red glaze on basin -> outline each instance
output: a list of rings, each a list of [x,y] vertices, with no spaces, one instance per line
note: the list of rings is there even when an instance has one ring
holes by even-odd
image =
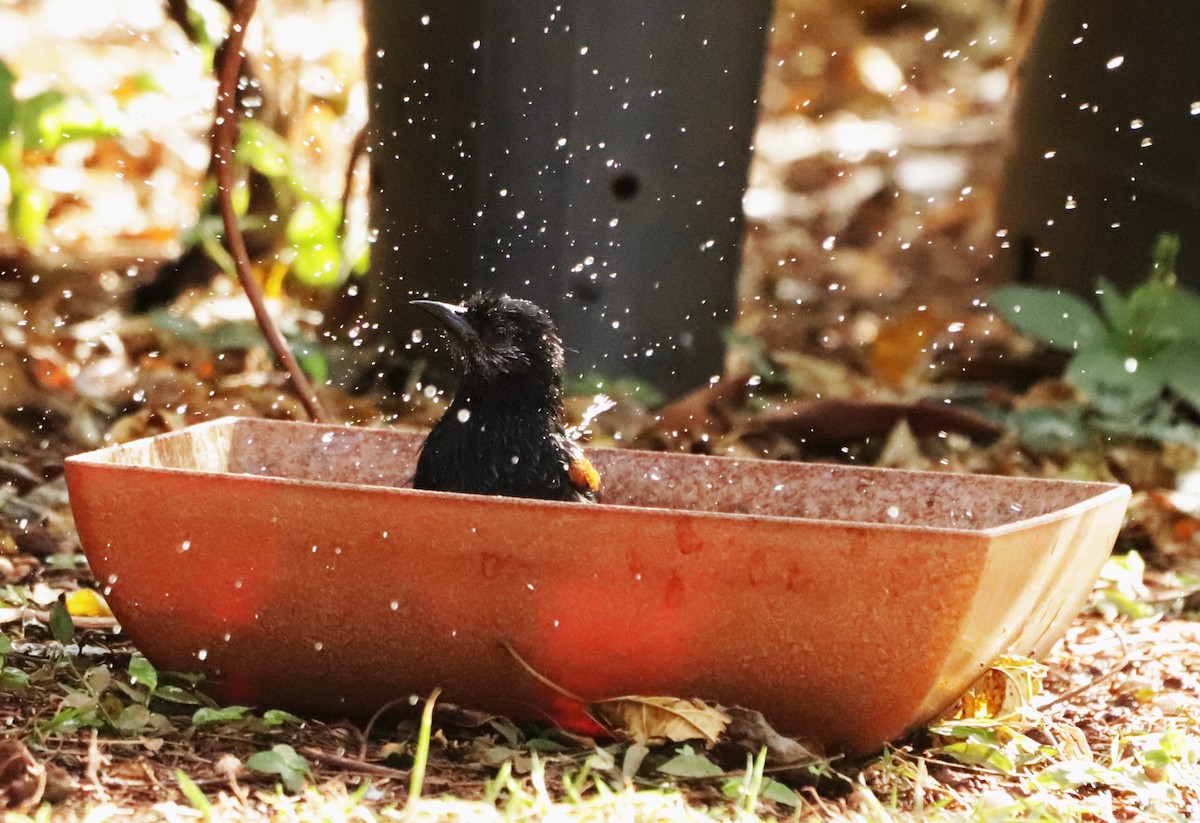
[[[588,452],[604,477],[603,505],[462,495],[406,489],[424,433],[229,418],[67,459],[67,480],[81,542],[112,609],[138,648],[159,668],[205,672],[222,700],[363,717],[389,700],[442,687],[451,701],[524,719],[577,723],[581,713],[524,671],[502,646],[506,641],[545,677],[590,700],[629,694],[696,697],[759,709],[781,732],[817,738],[831,747],[864,752],[895,738],[950,704],[999,654],[1042,654],[1057,640],[1083,604],[1116,537],[1130,492],[1126,486],[610,450]]]

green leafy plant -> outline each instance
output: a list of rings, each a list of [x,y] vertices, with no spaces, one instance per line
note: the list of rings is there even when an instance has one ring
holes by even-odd
[[[744,775],[726,780],[722,787],[722,791],[725,796],[737,801],[743,814],[754,816],[758,805],[761,799],[797,809],[801,804],[801,800],[788,786],[764,774],[767,751],[765,747],[756,755],[747,755],[747,767]]]
[[[201,815],[203,820],[212,821],[216,819],[216,814],[213,806],[197,783],[181,770],[177,769],[175,773],[176,780],[181,792],[188,801]]]
[[[318,197],[299,171],[285,139],[258,121],[247,120],[242,124],[235,152],[236,157],[270,180],[280,201],[291,206],[284,232],[287,241],[280,253],[280,259],[304,285],[331,288],[341,283],[348,275],[365,273],[369,263],[369,246],[363,232],[344,232],[341,204],[324,202]]]
[[[117,136],[122,131],[109,115],[82,97],[67,95],[57,90],[48,90],[22,100],[14,95],[15,76],[7,64],[0,59],[0,166],[8,178],[10,196],[7,213],[9,232],[30,249],[39,246],[52,202],[48,193],[38,185],[28,169],[27,154],[32,151],[51,152],[67,141]]]
[[[311,777],[311,771],[308,762],[290,746],[286,744],[277,744],[269,750],[256,753],[248,758],[245,765],[249,770],[267,774],[277,774],[285,788],[291,792],[298,792],[303,788],[305,779]]]
[[[1200,310],[1200,295],[1178,284],[1175,267],[1179,249],[1178,237],[1163,234],[1157,242],[1148,279],[1124,296],[1113,284],[1101,279],[1096,290],[1099,311],[1079,297],[1050,289],[1014,286],[994,291],[989,303],[1017,330],[1048,345],[1072,354],[1064,376],[1101,414],[1113,417],[1148,414],[1165,391],[1200,411]]]

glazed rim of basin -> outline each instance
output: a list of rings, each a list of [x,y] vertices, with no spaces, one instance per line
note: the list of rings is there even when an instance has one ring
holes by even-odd
[[[927,532],[994,537],[1074,516],[1131,493],[1127,486],[1119,483],[871,467],[850,464],[804,462],[616,448],[588,448],[587,453],[602,472],[601,508],[617,514],[623,511],[684,513],[693,518],[800,523],[842,523],[860,528],[904,532]],[[870,482],[886,478],[897,484],[905,480],[930,482],[1011,486],[1023,490],[1021,503],[1008,503],[1008,519],[989,525],[973,525],[969,509],[961,525],[903,521],[885,510],[886,520],[848,515],[840,511],[832,514],[780,513],[697,508],[611,498],[609,470],[626,463],[643,462],[648,469],[656,463],[676,462],[682,467],[698,462],[724,476],[723,470],[798,471],[854,475]],[[440,492],[411,488],[411,475],[401,483],[358,479],[323,479],[301,476],[265,462],[256,470],[190,465],[184,460],[159,461],[152,450],[156,444],[194,439],[210,430],[227,430],[235,436],[239,429],[281,430],[302,427],[323,437],[312,444],[299,442],[298,447],[314,446],[319,452],[331,442],[327,437],[345,432],[359,437],[407,438],[410,451],[389,455],[401,464],[414,459],[427,432],[410,427],[376,428],[228,416],[168,432],[67,457],[67,461],[149,472],[183,473],[200,477],[237,477],[262,483],[338,489],[371,488],[407,495],[432,495],[471,500],[475,504],[527,507],[573,507],[580,504],[572,502]],[[1026,505],[1037,500],[1037,487],[1066,498],[1060,503],[1051,502],[1026,514]],[[224,444],[224,452],[206,454],[230,462],[234,451],[253,440],[231,436]],[[649,472],[640,479],[644,489]]]

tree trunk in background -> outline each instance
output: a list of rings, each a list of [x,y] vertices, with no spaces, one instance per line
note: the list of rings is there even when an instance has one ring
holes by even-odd
[[[1136,5],[1108,0],[1052,0],[1046,3],[1036,35],[1020,71],[1019,97],[1014,119],[1015,145],[1007,164],[998,210],[1008,247],[998,257],[1000,270],[1011,279],[1089,292],[1099,276],[1127,286],[1146,277],[1155,237],[1163,231],[1182,235],[1181,278],[1200,286],[1200,227],[1200,50],[1195,37],[1200,28],[1200,5],[1193,0],[1164,0]]]
[[[456,300],[481,287],[528,297],[551,311],[564,333],[571,372],[634,376],[677,393],[722,370],[722,331],[732,323],[742,226],[742,203],[772,0],[743,0],[736,5],[712,0],[466,0],[452,4],[420,0],[366,0],[372,131],[371,153],[375,187],[372,318],[403,347],[419,325],[426,341],[439,339],[427,316],[407,306],[414,296]]]

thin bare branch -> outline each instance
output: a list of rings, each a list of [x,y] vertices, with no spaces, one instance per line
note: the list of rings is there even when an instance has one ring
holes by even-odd
[[[244,35],[255,9],[257,0],[241,0],[232,13],[230,31],[218,69],[217,110],[214,137],[214,163],[219,204],[226,236],[238,276],[264,336],[287,373],[293,388],[312,420],[322,422],[327,419],[312,385],[294,357],[283,335],[266,308],[261,287],[253,275],[245,243],[232,202],[232,158],[238,118],[236,95],[242,60]]]

